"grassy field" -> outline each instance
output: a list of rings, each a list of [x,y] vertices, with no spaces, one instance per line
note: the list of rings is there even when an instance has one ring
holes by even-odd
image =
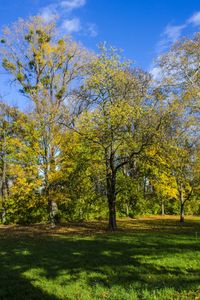
[[[106,223],[89,222],[82,224],[71,224],[51,230],[43,226],[22,227],[18,226],[0,226],[0,300],[7,300],[42,300],[65,299],[82,300],[108,299],[112,300],[157,299],[162,300],[173,299],[200,299],[200,218],[189,218],[184,225],[180,225],[176,218],[143,218],[135,220],[119,220],[119,230],[115,233],[106,233]]]

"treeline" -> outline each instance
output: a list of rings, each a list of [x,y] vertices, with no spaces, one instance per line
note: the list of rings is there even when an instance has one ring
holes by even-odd
[[[193,38],[184,38],[174,44],[168,52],[159,57],[155,68],[156,78],[140,69],[134,67],[130,61],[124,59],[117,49],[101,44],[98,54],[92,53],[67,36],[61,36],[54,23],[47,24],[39,17],[34,17],[26,21],[20,20],[9,28],[5,28],[1,37],[1,66],[8,73],[23,97],[27,97],[32,105],[30,110],[25,112],[5,104],[2,98],[0,105],[0,197],[1,221],[5,224],[14,222],[24,224],[39,222],[50,222],[52,226],[61,221],[70,220],[109,219],[109,230],[116,230],[116,217],[150,214],[180,214],[180,221],[184,222],[184,209],[190,214],[200,214],[200,134],[200,33],[195,34]]]

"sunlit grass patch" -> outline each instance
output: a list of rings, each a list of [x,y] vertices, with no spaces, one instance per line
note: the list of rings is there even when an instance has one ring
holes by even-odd
[[[163,300],[168,299],[192,299],[196,300],[200,299],[200,236],[193,234],[195,232],[200,232],[200,223],[197,219],[193,224],[190,220],[184,228],[179,229],[174,220],[165,220],[164,225],[161,220],[144,219],[129,221],[126,229],[124,220],[120,222],[120,230],[112,234],[97,230],[98,234],[93,230],[88,234],[67,233],[67,229],[50,234],[42,229],[41,234],[27,235],[25,231],[17,234],[15,229],[6,236],[6,228],[0,230],[0,259],[1,263],[0,282],[0,299],[5,300],[60,299],[83,300],[108,299],[112,300],[131,299]],[[151,228],[158,226],[156,232]],[[148,228],[144,230],[145,226],[148,222]],[[100,227],[105,225],[100,223]],[[83,223],[83,232],[85,227]],[[160,223],[160,232],[158,229]]]

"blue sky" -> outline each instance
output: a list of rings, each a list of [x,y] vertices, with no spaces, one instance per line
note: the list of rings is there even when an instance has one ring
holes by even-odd
[[[45,18],[49,20],[55,17],[55,15],[59,16],[58,26],[64,31],[72,34],[76,40],[80,41],[87,47],[96,51],[99,42],[105,41],[119,48],[124,49],[124,53],[127,58],[134,60],[136,64],[147,70],[151,70],[153,61],[157,55],[167,49],[169,45],[183,35],[190,35],[194,32],[199,30],[200,26],[200,0],[137,0],[4,0],[0,0],[0,27],[11,24],[20,17],[25,18],[31,15],[41,14]],[[4,90],[7,83],[4,76],[1,76],[0,88]]]

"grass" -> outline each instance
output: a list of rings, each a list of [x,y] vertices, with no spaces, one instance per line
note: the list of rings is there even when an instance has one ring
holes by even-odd
[[[145,299],[149,300],[186,299],[200,300],[200,218],[188,219],[185,225],[180,225],[174,217],[168,218],[146,218],[135,220],[119,220],[119,231],[112,234],[105,231],[105,223],[90,222],[82,224],[71,224],[51,230],[43,226],[22,227],[18,226],[0,226],[0,300],[52,300],[56,299],[91,300],[101,299],[124,300]]]

